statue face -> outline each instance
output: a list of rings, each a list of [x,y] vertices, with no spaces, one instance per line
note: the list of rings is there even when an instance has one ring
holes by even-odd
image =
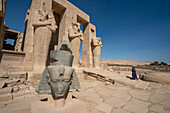
[[[69,90],[69,86],[70,88],[71,82],[70,77],[68,78],[61,76],[63,77],[57,77],[51,76],[50,78],[50,82],[51,92],[54,100],[56,100],[58,98],[64,98],[68,92]]]

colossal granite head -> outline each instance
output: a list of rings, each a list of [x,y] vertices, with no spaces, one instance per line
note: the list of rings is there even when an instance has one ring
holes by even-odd
[[[60,67],[55,68],[57,67],[49,67],[50,79],[49,84],[50,82],[51,93],[54,100],[56,100],[60,98],[65,98],[65,97],[67,94],[69,90],[71,83],[71,75],[65,74],[64,75],[65,71],[65,68],[63,67],[58,66]],[[59,70],[54,70],[57,69]]]
[[[72,69],[70,69],[70,68],[72,65],[74,56],[72,55],[72,51],[70,43],[68,39],[68,37],[63,37],[61,44],[58,45],[58,50],[51,51],[50,57],[51,61],[51,66],[48,66],[49,76],[50,77],[49,82],[51,90],[51,94],[52,94],[54,100],[58,99],[59,98],[64,98],[68,92],[71,84],[72,83],[71,78],[72,80]],[[69,70],[68,68],[69,67]]]

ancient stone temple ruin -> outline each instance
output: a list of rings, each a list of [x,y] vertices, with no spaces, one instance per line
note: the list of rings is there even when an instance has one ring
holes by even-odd
[[[96,38],[96,27],[90,23],[90,17],[85,13],[68,1],[66,0],[31,0],[30,9],[29,8],[26,14],[25,25],[25,30],[24,34],[11,30],[5,26],[4,22],[6,1],[5,0],[1,0],[0,18],[1,26],[0,25],[1,30],[0,41],[1,45],[0,46],[0,58],[1,64],[8,64],[15,69],[22,71],[27,71],[28,73],[41,74],[46,66],[50,65],[50,51],[55,50],[61,42],[63,36],[68,36],[73,52],[74,58],[73,63],[73,67],[92,67],[99,68],[100,56],[102,45],[101,38]],[[14,44],[9,46],[4,42],[8,39],[14,39]],[[82,42],[82,60],[80,60],[80,45]],[[19,66],[17,67],[13,64],[18,64]]]
[[[72,50],[71,45],[67,36],[63,37],[61,42],[57,49],[50,52],[50,59],[51,63],[50,66],[47,66],[42,75],[42,77],[37,88],[38,95],[39,94],[49,94],[48,97],[48,101],[46,102],[39,101],[32,103],[32,107],[31,108],[33,113],[43,113],[69,113],[78,113],[79,111],[79,109],[81,109],[81,113],[87,113],[86,105],[84,102],[77,100],[72,100],[72,92],[81,90],[80,89],[80,85],[76,72],[74,68],[72,68],[73,58],[74,60],[74,55],[72,55]]]

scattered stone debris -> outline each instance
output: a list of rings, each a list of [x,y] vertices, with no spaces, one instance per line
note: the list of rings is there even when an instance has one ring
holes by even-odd
[[[19,71],[17,75],[17,73],[12,73],[6,74],[8,73],[4,73],[2,74],[1,72],[0,79],[0,102],[4,101],[8,101],[19,97],[23,97],[27,95],[35,93],[34,88],[32,88],[30,83],[26,80],[26,73],[20,72]]]

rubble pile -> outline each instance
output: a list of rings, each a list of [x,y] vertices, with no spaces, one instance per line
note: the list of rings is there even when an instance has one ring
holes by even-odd
[[[0,73],[0,102],[5,101],[7,101],[21,97],[23,98],[31,94],[34,94],[35,92],[34,88],[33,88],[27,80],[27,73],[23,72],[19,72],[15,73],[14,72],[12,73]]]

